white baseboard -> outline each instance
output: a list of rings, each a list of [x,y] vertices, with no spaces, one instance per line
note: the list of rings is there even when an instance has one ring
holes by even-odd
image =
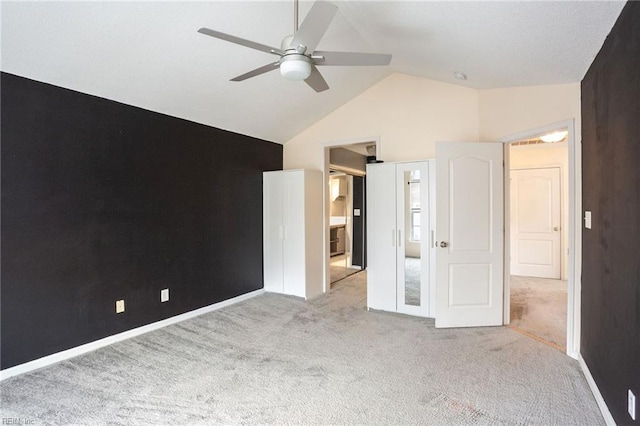
[[[63,361],[121,341],[137,336],[180,322],[235,304],[249,299],[264,293],[264,289],[258,290],[191,311],[146,325],[104,338],[47,356],[25,363],[0,371],[0,381]]]
[[[617,426],[599,390],[596,383],[591,374],[589,369],[582,356],[579,353],[577,359],[580,365],[591,390],[599,408],[602,414],[607,425],[612,426]]]

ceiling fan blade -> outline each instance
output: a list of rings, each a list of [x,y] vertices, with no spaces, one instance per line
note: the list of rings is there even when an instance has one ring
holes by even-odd
[[[338,9],[333,4],[322,1],[316,1],[305,18],[300,27],[292,39],[291,46],[296,48],[300,45],[307,47],[306,51],[311,52],[315,49],[328,28],[332,20]]]
[[[281,56],[284,53],[279,49],[241,38],[206,28],[200,28],[198,31],[199,33],[240,45],[264,52],[276,54]]]
[[[309,77],[304,81],[317,92],[321,92],[329,89],[329,86],[316,67],[312,65],[311,68],[311,73]]]
[[[268,64],[258,68],[236,77],[229,81],[241,81],[260,75],[273,70],[278,69],[279,61],[274,63]]]
[[[313,51],[312,59],[318,56],[324,57],[324,60],[314,60],[314,64],[320,66],[378,66],[389,65],[392,55],[388,54],[359,53],[351,52]]]

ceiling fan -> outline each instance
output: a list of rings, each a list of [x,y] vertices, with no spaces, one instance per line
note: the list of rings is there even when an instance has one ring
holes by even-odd
[[[315,66],[372,66],[389,65],[392,56],[388,54],[358,53],[349,52],[317,51],[315,49],[325,33],[338,9],[333,4],[323,1],[316,1],[298,29],[298,0],[294,0],[294,34],[284,38],[279,49],[206,28],[200,28],[197,32],[216,38],[264,52],[276,55],[280,57],[278,61],[263,66],[231,79],[231,81],[242,81],[279,68],[282,76],[292,80],[303,80],[318,93],[330,88]]]

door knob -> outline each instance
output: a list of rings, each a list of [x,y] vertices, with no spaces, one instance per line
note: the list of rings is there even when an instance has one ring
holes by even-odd
[[[443,248],[447,247],[448,245],[448,243],[443,241],[441,242],[440,243],[440,247]]]
[[[560,229],[558,227],[554,227],[553,229],[554,231],[558,231]]]

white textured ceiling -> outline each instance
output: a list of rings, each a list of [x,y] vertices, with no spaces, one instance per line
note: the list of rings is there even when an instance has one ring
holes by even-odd
[[[3,71],[209,125],[281,143],[289,139],[391,73],[400,72],[480,89],[576,82],[581,80],[624,5],[621,1],[483,2],[334,1],[339,10],[318,49],[391,53],[394,58],[389,67],[321,67],[331,90],[317,94],[304,83],[287,81],[276,71],[242,82],[229,82],[230,78],[273,61],[274,56],[201,35],[195,31],[201,27],[207,27],[272,46],[278,47],[283,37],[293,32],[293,1],[282,2],[268,1],[236,1],[199,2],[2,2],[1,67]],[[467,73],[468,81],[453,80],[452,73],[457,70]],[[312,3],[300,2],[301,22]]]

